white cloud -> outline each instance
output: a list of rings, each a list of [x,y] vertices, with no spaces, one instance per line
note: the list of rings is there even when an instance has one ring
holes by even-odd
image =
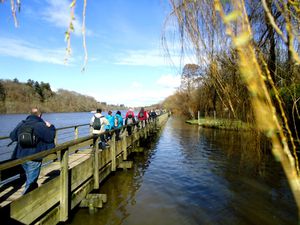
[[[158,103],[162,101],[166,98],[175,93],[176,89],[180,84],[180,75],[175,75],[167,74],[159,77],[157,80],[153,80],[153,84],[146,84],[139,81],[133,81],[127,86],[118,87],[117,92],[104,91],[100,93],[97,90],[86,93],[87,95],[94,96],[98,101],[105,102],[109,104],[124,104],[127,106],[135,107],[140,106],[150,105]]]
[[[174,88],[179,87],[181,82],[181,79],[179,75],[163,75],[157,80],[157,84],[163,86],[163,87]]]
[[[151,51],[143,50],[139,50],[133,51],[135,50],[128,50],[130,51],[126,51],[118,56],[116,64],[125,65],[146,66],[164,66],[166,65],[166,61],[164,57],[159,51],[155,50],[149,50]]]
[[[149,105],[153,104],[158,103],[163,100],[167,97],[175,92],[175,88],[162,88],[158,86],[157,88],[153,89],[148,89],[144,88],[139,90],[131,88],[130,89],[118,90],[118,94],[113,94],[109,92],[104,92],[100,93],[96,91],[94,92],[89,92],[85,94],[95,97],[98,101],[104,102],[106,102],[109,104],[124,104],[127,106],[131,106],[133,107]]]
[[[41,18],[57,27],[62,28],[64,28],[66,31],[69,26],[70,20],[70,7],[71,1],[67,0],[47,0],[48,4],[43,10],[41,14]],[[82,26],[81,22],[79,22],[80,17],[75,13],[75,19],[73,22],[74,30],[74,34],[78,36],[81,35],[82,30]],[[86,34],[89,35],[92,33],[90,30],[86,29]]]
[[[187,57],[181,58],[182,57],[178,54],[172,53],[171,58],[165,55],[162,50],[156,49],[152,50],[154,49],[149,50],[145,49],[146,50],[129,50],[125,51],[117,56],[115,62],[115,64],[123,65],[138,66],[149,66],[153,67],[164,66],[176,65],[177,66],[184,65],[188,63],[195,63],[195,62],[191,57]]]
[[[136,81],[134,81],[130,86],[133,88],[141,88],[143,85],[140,83]]]
[[[12,57],[19,58],[36,62],[44,62],[54,64],[64,64],[65,50],[64,48],[52,49],[48,49],[43,47],[37,46],[25,41],[17,39],[0,38],[0,55],[4,56],[8,56]]]

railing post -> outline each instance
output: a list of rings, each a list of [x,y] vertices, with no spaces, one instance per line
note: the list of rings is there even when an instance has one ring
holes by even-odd
[[[61,156],[60,165],[61,169],[60,174],[60,221],[64,222],[68,219],[69,205],[69,186],[68,167],[68,153],[69,153],[68,149],[61,151]]]
[[[123,136],[122,141],[123,156],[123,160],[127,160],[127,136]]]
[[[58,143],[58,132],[56,129],[55,134],[54,143],[56,147]],[[60,151],[56,153],[57,160],[61,159],[61,151]]]
[[[55,136],[54,141],[55,147],[58,143],[58,133],[59,132],[55,131]]]
[[[78,140],[79,132],[78,126],[75,126],[74,135],[76,140],[77,138]]]
[[[99,189],[99,144],[98,144],[100,140],[100,137],[98,137],[95,142],[93,148],[94,165],[94,175],[93,173],[94,181],[94,189]]]
[[[115,131],[112,136],[111,143],[111,150],[110,148],[111,152],[111,171],[116,171],[116,136]]]
[[[147,125],[148,125],[145,121],[145,126],[143,130],[143,138],[146,139],[147,137]]]

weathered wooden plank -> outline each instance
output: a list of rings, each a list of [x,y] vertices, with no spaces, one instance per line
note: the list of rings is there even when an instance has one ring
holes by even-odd
[[[59,178],[60,178],[60,221],[61,221],[65,222],[68,218],[69,206],[69,200],[68,196],[69,192],[69,178],[68,176],[69,172],[68,168],[69,154],[68,155],[69,151],[67,150],[61,152],[62,157],[61,160],[61,170]]]
[[[54,154],[51,154],[47,156],[44,158],[43,159],[43,163],[46,163],[57,159],[58,157],[56,153],[52,153]]]
[[[110,162],[111,158],[111,147],[112,149],[111,145],[112,145],[110,142],[110,147],[104,150],[100,151],[99,152],[99,169],[105,165]]]
[[[137,147],[133,148],[132,152],[139,153],[143,152],[144,150],[144,148],[143,147],[135,146]]]
[[[78,126],[75,126],[74,131],[74,139],[78,139],[79,135],[79,131]]]
[[[80,207],[89,207],[91,211],[92,210],[95,208],[102,208],[104,203],[107,201],[107,195],[105,194],[92,193],[94,194],[88,194],[82,201],[81,200]]]
[[[60,180],[58,179],[54,179],[29,193],[14,201],[10,204],[11,210],[11,218],[12,218],[25,224],[30,224],[49,209],[57,203],[58,203],[60,198],[59,194],[59,190]]]
[[[94,145],[93,160],[94,161],[93,165],[93,169],[94,185],[94,189],[99,189],[99,155],[98,157],[99,153],[99,147],[98,143],[100,140],[99,136],[96,141],[96,144]]]
[[[116,143],[116,148],[115,152],[116,150],[116,155],[120,154],[121,153],[123,149],[122,148],[122,141],[118,141]],[[124,138],[122,136],[121,140]]]
[[[123,137],[122,140],[122,144],[123,156],[123,160],[127,160],[127,137]]]
[[[91,139],[92,140],[88,140],[76,145],[69,147],[69,153],[75,152],[76,151],[81,148],[88,146],[91,146],[93,144],[93,140]]]
[[[56,207],[43,217],[42,219],[35,223],[35,225],[50,225],[57,224],[59,221],[60,211],[60,207],[58,206]]]
[[[118,168],[123,169],[128,169],[132,168],[133,162],[134,161],[124,161],[119,163]]]
[[[71,191],[75,190],[75,189],[88,179],[93,176],[93,159],[90,154],[84,161],[72,168],[71,173]]]
[[[111,169],[112,171],[116,171],[116,143],[115,139],[116,141],[116,137],[115,133],[114,133],[111,140],[111,150],[110,148],[111,152],[110,150],[111,154]]]
[[[76,206],[84,199],[86,195],[92,191],[94,186],[94,181],[95,180],[91,179],[88,181],[78,189],[74,192],[72,194],[71,209],[72,209]]]

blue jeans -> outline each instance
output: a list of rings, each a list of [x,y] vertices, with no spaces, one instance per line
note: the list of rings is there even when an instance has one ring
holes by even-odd
[[[25,189],[23,194],[25,194],[34,189],[38,187],[37,181],[39,176],[42,162],[40,161],[28,161],[22,164],[23,169],[24,168],[26,175],[26,180]]]

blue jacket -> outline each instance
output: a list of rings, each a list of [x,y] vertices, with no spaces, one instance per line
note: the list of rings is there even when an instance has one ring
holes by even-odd
[[[118,120],[118,126],[114,128],[119,128],[123,126],[123,120],[122,116],[121,116],[118,114],[115,115],[115,116]]]
[[[109,126],[108,124],[105,128],[108,130],[115,128],[114,127],[114,116],[110,115],[107,115],[106,118],[109,122]]]
[[[37,145],[35,148],[27,148],[25,149],[21,147],[19,143],[17,143],[15,151],[15,156],[16,158],[20,158],[34,154],[45,150],[50,149],[55,147],[54,141],[55,135],[55,128],[52,124],[50,127],[47,127],[44,121],[44,120],[37,116],[33,115],[29,115],[26,119],[26,120],[20,122],[12,132],[10,133],[10,137],[12,141],[18,141],[18,137],[20,132],[20,128],[25,124],[29,124],[33,127],[34,133],[37,137],[38,138]]]

